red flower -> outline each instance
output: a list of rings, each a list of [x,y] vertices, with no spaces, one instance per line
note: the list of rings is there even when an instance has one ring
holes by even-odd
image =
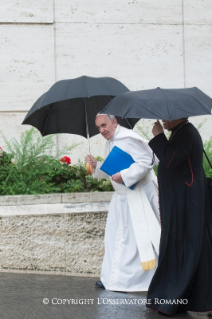
[[[69,157],[65,156],[59,160],[62,162],[64,162],[68,164],[68,165],[71,164],[71,159]]]

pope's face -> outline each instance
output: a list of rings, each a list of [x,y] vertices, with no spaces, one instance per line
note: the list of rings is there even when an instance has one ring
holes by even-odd
[[[115,130],[117,126],[117,120],[115,119],[110,120],[109,116],[105,115],[100,115],[96,117],[95,122],[96,126],[103,137],[108,140],[112,138],[114,134]]]

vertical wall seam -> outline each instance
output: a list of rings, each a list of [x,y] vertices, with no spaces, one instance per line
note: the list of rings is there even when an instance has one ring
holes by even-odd
[[[56,61],[56,31],[55,16],[55,0],[51,0],[53,1],[53,24],[54,40],[54,62],[55,78],[55,83],[57,79]]]
[[[53,24],[54,40],[54,63],[55,83],[57,80],[57,69],[56,52],[56,19],[55,4],[55,0],[51,0],[53,1]],[[56,151],[58,154],[59,146],[59,137],[57,133],[56,138]]]
[[[184,88],[188,87],[187,86],[186,81],[186,62],[185,51],[186,53],[185,46],[185,28],[184,11],[184,0],[182,0],[182,39],[183,55],[183,70],[184,84]]]

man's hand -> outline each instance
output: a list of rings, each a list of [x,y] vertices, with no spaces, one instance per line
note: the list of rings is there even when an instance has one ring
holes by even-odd
[[[119,172],[115,174],[110,178],[115,182],[121,184],[123,183],[123,178],[122,180],[121,173]]]
[[[97,160],[91,155],[87,155],[86,160],[86,162],[90,164],[93,168],[96,168],[97,162]]]
[[[153,135],[156,136],[164,132],[163,128],[159,121],[157,119],[157,122],[155,122],[152,130]]]

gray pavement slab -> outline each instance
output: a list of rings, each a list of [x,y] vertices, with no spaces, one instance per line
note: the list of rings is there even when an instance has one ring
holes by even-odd
[[[0,319],[96,319],[127,319],[131,318],[136,319],[158,319],[162,317],[157,312],[147,309],[145,305],[146,292],[132,293],[126,293],[114,292],[95,287],[95,281],[100,279],[94,277],[90,277],[59,275],[19,273],[0,272]],[[180,314],[173,318],[193,318],[186,314]]]

